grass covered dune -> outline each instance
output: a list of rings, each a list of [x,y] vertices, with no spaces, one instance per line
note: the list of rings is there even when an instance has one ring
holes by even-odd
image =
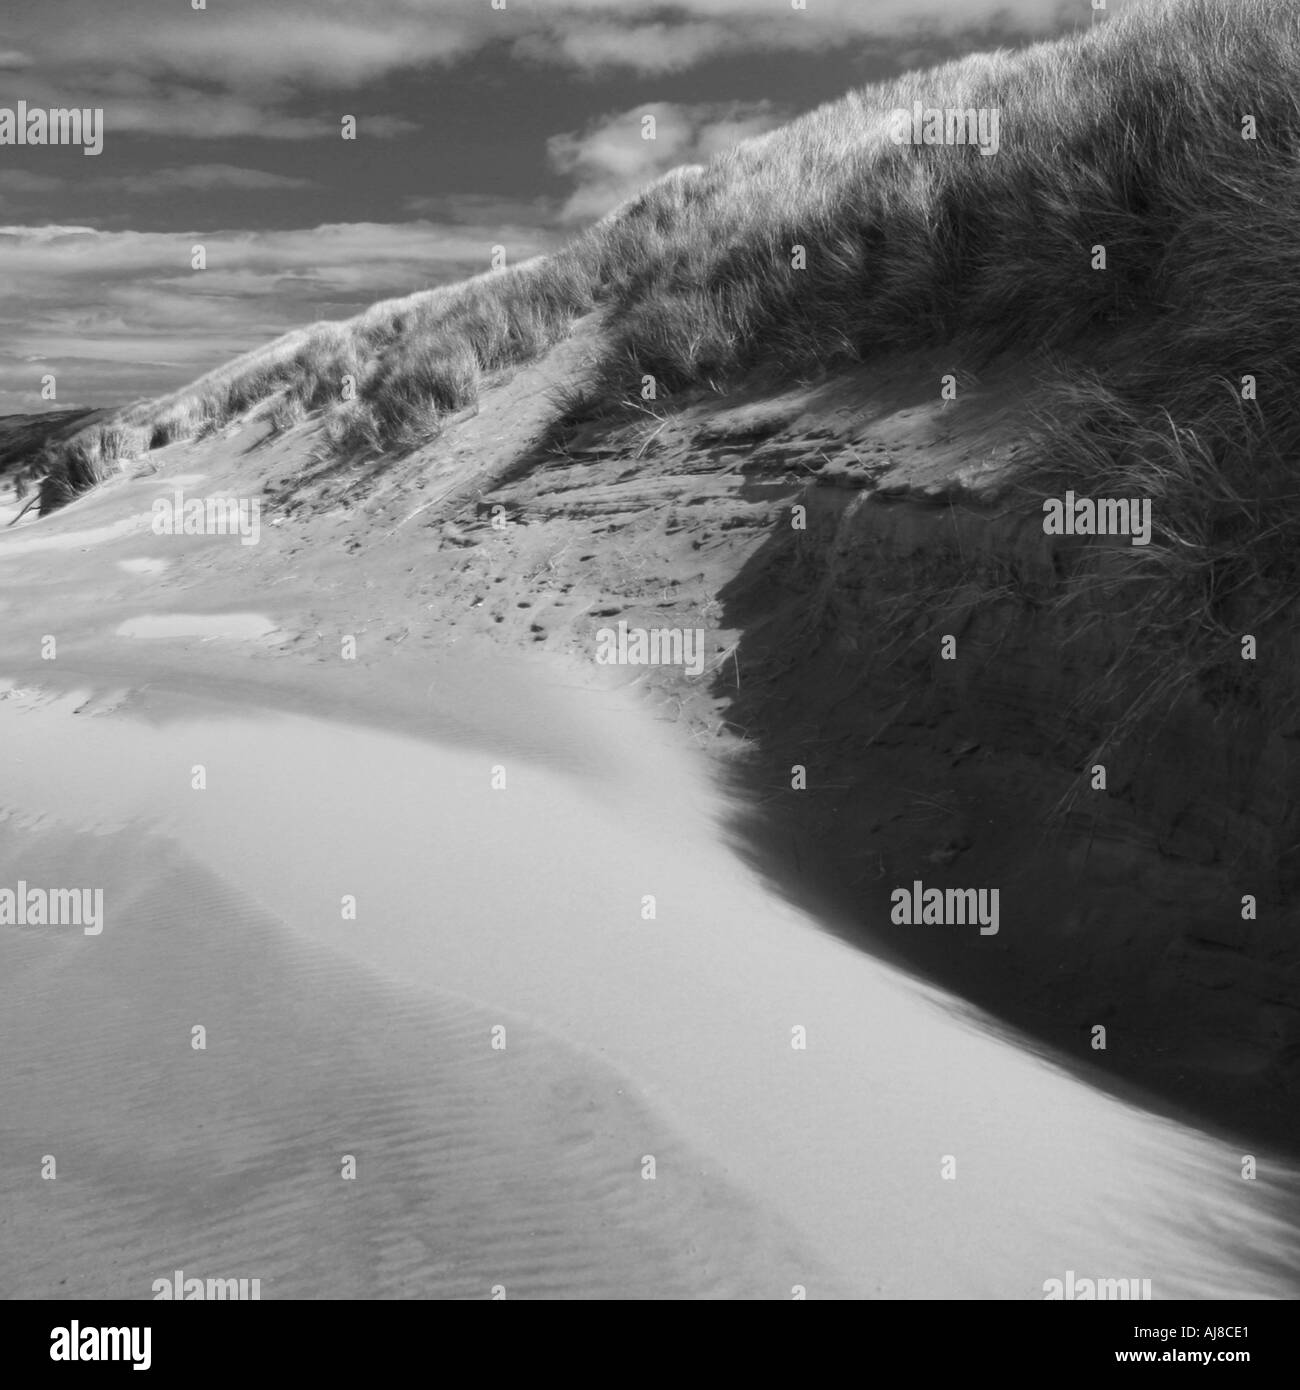
[[[433,438],[446,416],[474,403],[484,376],[538,356],[567,335],[574,318],[601,311],[595,378],[562,402],[570,420],[643,409],[643,379],[653,376],[660,409],[705,390],[812,375],[908,349],[943,348],[959,378],[1009,354],[1037,381],[1038,435],[1024,479],[1041,494],[1065,490],[1153,499],[1154,544],[1097,566],[1083,561],[1065,598],[1140,611],[1148,654],[1196,645],[1202,657],[1153,674],[1152,692],[1226,662],[1241,631],[1265,629],[1296,592],[1300,515],[1291,459],[1300,440],[1300,245],[1293,232],[1300,206],[1300,9],[1288,0],[1152,0],[1071,38],[1015,52],[983,55],[858,91],[701,165],[676,170],[551,256],[373,307],[354,319],[302,328],[160,400],[136,405],[50,449],[41,505],[49,511],[106,475],[116,459],[215,429],[256,407],[283,425],[319,411],[331,446],[352,459],[406,451]],[[893,111],[923,107],[999,110],[999,151],[991,158],[972,145],[897,144],[891,136]]]
[[[999,351],[1082,353],[1090,375],[1067,370],[1072,422],[1082,409],[1095,423],[1081,441],[1073,424],[1052,442],[1089,467],[1106,469],[1134,431],[1175,470],[1210,462],[1225,480],[1256,475],[1292,445],[1300,425],[1293,325],[1300,302],[1300,249],[1293,234],[1300,186],[1300,11],[1287,0],[1157,0],[1099,24],[1084,35],[1012,53],[986,54],[861,90],[702,165],[675,171],[550,257],[376,306],[354,319],[300,329],[157,401],[135,405],[51,451],[44,503],[50,509],[99,479],[116,459],[210,430],[263,402],[286,419],[327,408],[331,438],[347,452],[409,448],[433,435],[442,417],[474,402],[482,374],[538,356],[595,306],[607,316],[598,392],[587,406],[605,411],[639,399],[643,376],[655,376],[660,397],[698,387],[724,387],[757,372],[810,373],[906,346],[952,343],[968,366]],[[897,144],[890,138],[890,112],[923,105],[1000,110],[1000,152],[988,159],[975,148]],[[1244,408],[1239,378],[1258,377],[1258,401]],[[805,247],[806,268],[791,267],[794,247]],[[1094,269],[1094,247],[1106,249],[1106,269]]]

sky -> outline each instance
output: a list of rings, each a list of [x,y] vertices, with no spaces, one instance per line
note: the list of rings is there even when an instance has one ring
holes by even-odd
[[[671,166],[698,161],[865,84],[981,49],[1019,46],[1094,23],[1093,0],[691,0],[669,5],[641,0],[5,0],[0,19],[0,142],[6,110],[63,107],[103,109],[102,152],[89,156],[81,146],[0,143],[0,414],[126,402],[163,393],[291,328],[482,271],[500,244],[512,263],[553,248]],[[656,115],[657,140],[640,139],[641,116]],[[45,375],[55,376],[55,400],[40,397]],[[204,247],[205,269],[193,269],[194,246]],[[356,119],[356,139],[342,138],[347,116]]]

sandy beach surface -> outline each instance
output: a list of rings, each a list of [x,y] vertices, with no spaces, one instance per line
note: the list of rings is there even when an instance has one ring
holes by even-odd
[[[260,1278],[262,1297],[945,1297],[1041,1298],[1051,1278],[1150,1279],[1154,1298],[1294,1296],[1293,1174],[1262,1152],[1257,1180],[1242,1181],[1243,1149],[1089,1087],[954,1002],[846,944],[774,894],[728,842],[729,800],[683,730],[651,715],[634,684],[544,650],[514,652],[448,628],[434,596],[385,578],[423,562],[414,546],[369,573],[335,545],[306,546],[302,532],[271,527],[255,558],[232,537],[195,538],[187,550],[149,534],[150,501],[197,477],[182,450],[168,472],[123,478],[50,519],[0,532],[0,883],[103,889],[103,930],[10,924],[0,938],[0,1296],[150,1298],[155,1279],[185,1276]]]

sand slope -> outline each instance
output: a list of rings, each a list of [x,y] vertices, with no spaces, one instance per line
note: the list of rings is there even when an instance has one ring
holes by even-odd
[[[1157,1297],[1268,1294],[1290,1285],[1267,1261],[1284,1258],[1289,1234],[1268,1217],[1280,1174],[1242,1184],[1238,1155],[1105,1098],[950,1014],[941,1004],[774,902],[709,830],[719,806],[700,777],[611,693],[576,696],[574,721],[600,747],[618,722],[633,749],[595,777],[295,716],[175,718],[162,694],[147,701],[153,722],[12,696],[2,703],[5,802],[50,819],[4,824],[4,877],[107,884],[106,927],[96,939],[65,929],[8,929],[3,1017],[7,1249],[42,1253],[5,1273],[8,1293],[140,1292],[174,1267],[263,1278],[268,1294],[487,1295],[492,1285],[552,1295],[819,1295],[1041,1297],[1043,1280],[1076,1272],[1152,1279]],[[59,1157],[58,1182],[40,1183],[38,1159]],[[355,1186],[337,1175],[347,1151],[362,1165]],[[188,1046],[194,1022],[209,1028],[206,1053]],[[341,920],[341,894],[357,895],[358,920]],[[189,788],[193,763],[208,769],[207,791]],[[506,1024],[507,1050],[490,1049],[493,1024]],[[656,919],[641,919],[642,894],[656,894]],[[507,768],[507,789],[490,789],[492,766]],[[956,1158],[956,1181],[940,1177],[944,1155]]]

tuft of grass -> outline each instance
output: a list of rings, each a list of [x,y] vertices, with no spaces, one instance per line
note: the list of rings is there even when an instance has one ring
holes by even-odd
[[[328,438],[344,453],[415,447],[435,436],[446,416],[476,403],[482,377],[536,357],[567,336],[575,317],[591,311],[595,301],[589,278],[576,257],[563,255],[490,272],[461,283],[379,303],[349,321],[321,323],[293,332],[210,373],[170,396],[128,408],[107,424],[96,426],[54,453],[44,509],[59,505],[106,477],[115,458],[211,434],[235,418],[266,405],[279,426],[316,411],[329,416]]]

